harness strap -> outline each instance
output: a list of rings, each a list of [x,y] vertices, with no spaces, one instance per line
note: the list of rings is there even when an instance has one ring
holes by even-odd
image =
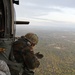
[[[9,66],[11,68],[15,70],[20,71],[23,66],[22,63],[20,63],[14,62],[9,60],[7,63]]]
[[[14,69],[19,71],[22,67],[23,66],[22,63],[18,63],[14,61],[9,60],[6,54],[6,53],[3,52],[1,53],[5,59],[4,60],[8,65],[8,66],[13,68]]]

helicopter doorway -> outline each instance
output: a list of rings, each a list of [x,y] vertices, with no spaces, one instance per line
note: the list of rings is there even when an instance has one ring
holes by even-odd
[[[5,27],[5,19],[4,21],[5,17],[4,10],[3,0],[0,0],[0,38],[3,38],[4,37]]]

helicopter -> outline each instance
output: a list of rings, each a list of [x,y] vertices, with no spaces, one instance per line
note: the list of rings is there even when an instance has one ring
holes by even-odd
[[[19,0],[0,0],[0,59],[4,60],[4,61],[8,62],[9,58],[8,60],[11,48],[11,45],[13,41],[14,43],[15,39],[16,25],[19,24],[17,25],[22,24],[29,24],[29,21],[16,21],[16,19],[15,14],[16,16],[15,11],[14,4],[20,5],[19,4]]]

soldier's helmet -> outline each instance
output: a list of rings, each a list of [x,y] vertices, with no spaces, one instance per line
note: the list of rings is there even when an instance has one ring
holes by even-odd
[[[25,36],[25,38],[35,45],[38,43],[38,36],[36,34],[32,33],[27,33]]]

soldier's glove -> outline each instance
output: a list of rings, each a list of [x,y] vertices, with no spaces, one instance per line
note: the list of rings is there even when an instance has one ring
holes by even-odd
[[[34,54],[38,57],[36,58],[40,59],[43,58],[43,54],[40,54],[40,52],[38,52]]]

